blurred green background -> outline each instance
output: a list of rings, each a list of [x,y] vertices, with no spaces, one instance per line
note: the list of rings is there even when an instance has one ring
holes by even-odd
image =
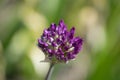
[[[0,80],[44,80],[45,76],[47,73],[49,67],[49,63],[44,63],[39,61],[44,60],[44,55],[37,46],[37,40],[40,36],[45,28],[49,27],[50,23],[54,22],[58,24],[58,23],[60,19],[64,19],[65,22],[69,29],[73,26],[75,26],[76,30],[75,36],[80,36],[84,39],[84,43],[83,48],[81,52],[77,57],[75,61],[72,61],[67,64],[58,64],[56,65],[52,76],[52,80],[120,80],[120,0],[0,0]]]

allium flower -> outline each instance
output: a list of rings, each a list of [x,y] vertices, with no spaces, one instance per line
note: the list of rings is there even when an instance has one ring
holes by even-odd
[[[53,23],[52,23],[48,29],[45,29],[41,37],[41,38],[38,39],[38,45],[41,50],[45,53],[46,58],[48,58],[52,63],[65,62],[65,63],[69,61],[70,60],[75,59],[76,55],[78,54],[81,49],[83,41],[80,37],[74,37],[75,29],[74,27],[70,29],[72,30],[68,31],[66,25],[65,25],[63,20],[60,20],[59,24],[57,25]]]

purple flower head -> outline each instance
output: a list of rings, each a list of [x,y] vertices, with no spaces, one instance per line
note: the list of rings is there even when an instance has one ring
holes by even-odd
[[[41,37],[41,38],[38,39],[38,45],[41,50],[45,53],[45,55],[51,62],[56,63],[61,62],[65,62],[65,63],[69,61],[70,60],[75,59],[76,55],[80,52],[83,42],[83,41],[80,37],[76,37],[74,36],[75,30],[74,26],[73,29],[72,27],[70,31],[68,31],[66,25],[65,25],[63,20],[60,20],[59,24],[57,25],[53,23],[52,23],[48,29],[45,29]]]

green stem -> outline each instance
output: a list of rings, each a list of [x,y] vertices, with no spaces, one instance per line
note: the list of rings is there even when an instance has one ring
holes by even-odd
[[[54,64],[52,63],[51,62],[49,69],[49,70],[46,76],[45,80],[51,80],[51,76],[54,68]]]

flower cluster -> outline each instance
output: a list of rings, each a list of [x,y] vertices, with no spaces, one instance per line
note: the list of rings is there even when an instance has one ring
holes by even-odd
[[[40,49],[44,52],[46,57],[51,61],[54,63],[62,62],[66,62],[65,63],[69,61],[70,60],[74,59],[81,49],[83,42],[83,40],[79,37],[74,37],[75,29],[74,27],[70,29],[72,30],[68,31],[66,25],[65,25],[63,20],[60,20],[59,24],[57,25],[53,23],[52,23],[48,29],[45,29],[41,37],[41,38],[38,39],[38,45]]]

